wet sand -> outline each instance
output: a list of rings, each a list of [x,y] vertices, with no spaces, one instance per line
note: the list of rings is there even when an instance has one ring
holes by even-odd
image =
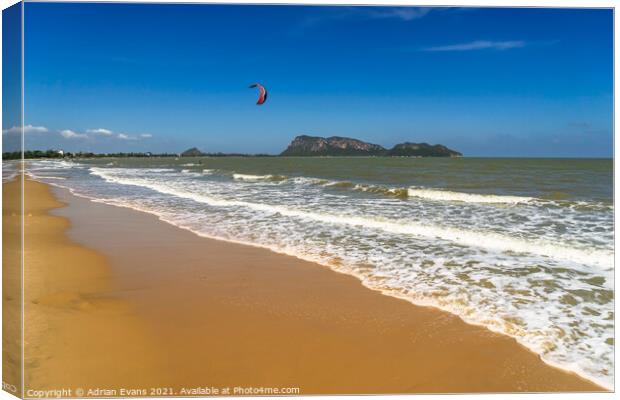
[[[161,387],[177,395],[188,395],[181,388],[211,387],[276,388],[298,387],[301,394],[383,393],[598,391],[603,389],[573,374],[550,366],[513,339],[464,322],[457,317],[433,308],[416,306],[365,288],[358,280],[319,265],[258,248],[202,238],[158,220],[152,215],[91,202],[54,188],[33,181],[26,184],[26,231],[26,390],[56,387],[142,388]]]

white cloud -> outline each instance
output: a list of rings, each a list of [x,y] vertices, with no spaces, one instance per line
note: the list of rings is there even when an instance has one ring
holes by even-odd
[[[49,131],[48,128],[44,127],[45,126],[40,126],[26,125],[24,128],[24,133],[44,133]]]
[[[122,133],[119,133],[117,136],[118,139],[125,140],[136,140],[152,138],[152,135],[147,133],[138,135],[130,135]]]
[[[95,129],[87,129],[86,133],[101,134],[99,135],[109,136],[113,135],[113,132],[110,130],[102,128],[99,128]]]
[[[95,129],[88,129],[86,132],[88,133],[110,137],[113,136],[121,140],[126,140],[130,141],[149,138],[153,136],[150,134],[131,135],[123,133],[119,133],[115,135],[113,131],[108,129],[102,128]]]
[[[449,51],[467,51],[488,49],[503,50],[517,48],[521,48],[525,46],[527,42],[518,40],[516,41],[493,41],[479,40],[465,43],[432,47],[421,49],[424,51],[436,52]]]
[[[121,133],[120,132],[117,136],[119,139],[124,140],[137,140],[137,138],[133,136],[131,136]]]
[[[88,135],[98,135],[108,137],[115,137],[121,140],[136,141],[136,140],[153,138],[152,134],[147,133],[136,135],[132,135],[121,133],[115,135],[112,130],[103,128],[90,128],[85,131],[85,133],[79,133],[73,130],[69,129],[58,131],[53,131],[60,134],[63,138],[70,139],[85,139],[91,137]],[[23,133],[40,133],[51,132],[48,128],[41,126],[26,125],[23,129]],[[3,130],[3,134],[21,134],[22,130],[20,126],[14,126]]]
[[[341,12],[333,12],[328,14],[311,16],[302,21],[301,28],[307,28],[329,22],[360,19],[395,19],[403,21],[410,21],[423,18],[434,10],[444,10],[449,8],[412,7],[393,7],[389,8],[372,6],[363,6],[358,7],[340,7]]]
[[[59,133],[65,138],[70,139],[79,139],[85,138],[89,137],[85,134],[76,133],[76,132],[66,129],[68,130],[63,130]]]
[[[383,11],[377,11],[373,10],[373,7],[369,7],[370,12],[368,14],[370,17],[379,19],[384,18],[392,18],[399,19],[405,21],[409,21],[421,18],[425,16],[431,12],[431,8],[410,7],[400,8],[393,8]]]
[[[16,134],[21,133],[21,127],[15,126],[13,126],[13,127],[5,129],[3,129],[2,133],[5,134]]]
[[[25,134],[28,133],[44,133],[49,131],[47,127],[41,126],[26,125],[23,130]],[[3,134],[18,134],[22,131],[21,127],[17,126],[13,126],[13,127],[7,129],[3,129]]]

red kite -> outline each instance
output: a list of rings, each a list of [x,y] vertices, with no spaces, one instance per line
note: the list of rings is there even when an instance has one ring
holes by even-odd
[[[265,88],[260,84],[256,83],[251,85],[250,84],[249,88],[258,88],[259,90],[259,95],[256,105],[260,105],[264,104],[267,98],[267,92]]]

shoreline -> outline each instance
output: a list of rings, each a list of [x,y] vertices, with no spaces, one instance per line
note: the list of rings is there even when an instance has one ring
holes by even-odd
[[[105,255],[109,265],[110,277],[123,300],[136,306],[135,317],[158,329],[164,328],[158,321],[162,316],[193,324],[195,328],[205,328],[204,321],[194,321],[194,314],[206,311],[238,328],[243,328],[233,315],[214,309],[202,310],[204,303],[214,302],[229,310],[247,313],[250,308],[272,323],[281,323],[282,314],[299,327],[257,328],[262,333],[278,336],[285,330],[310,340],[304,328],[321,326],[316,333],[329,339],[330,351],[347,355],[349,368],[360,369],[345,385],[332,382],[326,385],[315,376],[310,385],[302,385],[301,394],[332,393],[421,393],[523,391],[606,391],[574,373],[548,365],[536,354],[506,335],[492,332],[486,328],[466,323],[454,315],[438,309],[419,305],[363,286],[359,279],[340,271],[261,248],[201,237],[185,229],[166,223],[153,214],[97,203],[55,189],[56,195],[70,205],[53,212],[70,219],[71,225],[66,232],[71,240]],[[355,357],[346,338],[333,338],[333,324],[339,325],[342,336],[357,336],[357,352],[366,350],[371,346],[379,346],[391,356],[372,351],[374,360],[398,361],[399,368],[390,371],[398,376],[407,373],[408,378],[395,379],[380,368],[358,364],[368,358]],[[193,264],[205,264],[204,257],[212,254],[195,247],[208,247],[216,253],[218,261],[230,268],[224,270],[217,262],[206,265],[178,265],[173,278],[178,282],[174,290],[161,285],[171,277],[169,266],[161,258],[172,261],[180,257],[165,253],[180,248],[165,242],[171,240],[190,253]],[[282,365],[261,378],[290,377],[281,367],[290,367],[300,360],[291,360],[291,350],[280,355]],[[105,232],[90,233],[86,218],[100,223],[110,219],[125,224],[121,233],[113,226],[104,227]],[[261,343],[228,328],[218,338],[236,336],[247,349],[256,352]],[[303,301],[291,300],[307,287],[294,279],[305,278],[315,286],[328,300],[306,292]],[[178,368],[189,367],[181,354],[157,354],[178,364]],[[317,366],[324,366],[332,354],[319,354],[314,356],[305,355]],[[177,309],[170,303],[183,304],[189,299],[198,300],[189,304],[197,309],[195,313]],[[147,269],[153,275],[145,279],[146,268],[135,266],[139,258],[157,265]],[[192,371],[200,373],[212,369],[217,376],[217,366],[190,365]],[[256,273],[238,265],[256,260],[262,270]],[[385,337],[371,335],[369,328],[381,328],[384,336],[387,332],[393,343],[385,343]],[[218,280],[220,285],[205,285],[215,293],[205,293],[201,280]],[[164,333],[177,344],[179,333],[168,327]],[[141,256],[136,252],[145,248],[163,257]],[[146,225],[149,238],[132,239]],[[414,362],[402,357],[406,350],[419,355]],[[384,378],[373,386],[366,381],[382,373]],[[196,345],[203,342],[188,332],[181,332]],[[244,358],[243,366],[258,362],[255,357]],[[455,376],[444,377],[448,382],[437,378],[451,369]],[[339,304],[345,292],[351,304]],[[259,278],[260,272],[267,274],[275,282]],[[347,377],[348,372],[341,368],[333,371]],[[287,292],[284,296],[272,294],[273,289]],[[442,354],[430,354],[424,351],[429,347]],[[251,290],[250,294],[238,293],[240,287]],[[429,325],[441,328],[439,333],[428,329]],[[347,322],[351,314],[355,315],[356,323]],[[246,372],[250,382],[258,378]],[[301,312],[306,318],[291,318]],[[231,376],[219,378],[225,382]],[[412,338],[419,344],[411,345]],[[320,353],[325,351],[317,344]]]
[[[585,372],[567,367],[559,363],[544,359],[537,351],[519,340],[519,338],[471,319],[469,320],[453,312],[449,309],[437,304],[429,302],[416,301],[393,290],[383,289],[379,287],[373,287],[365,283],[363,277],[350,270],[340,268],[340,265],[325,263],[317,259],[305,258],[297,254],[284,252],[272,247],[250,242],[213,236],[198,232],[189,228],[167,220],[159,215],[146,210],[121,204],[113,205],[103,202],[97,202],[110,207],[117,207],[126,209],[151,216],[155,218],[159,221],[178,229],[189,232],[198,237],[208,240],[214,240],[241,246],[248,246],[259,249],[264,250],[287,257],[292,257],[303,262],[308,262],[326,268],[335,273],[341,274],[355,278],[365,288],[391,298],[404,301],[416,307],[429,307],[439,311],[455,316],[468,325],[476,326],[497,334],[508,337],[514,340],[528,351],[536,355],[542,362],[551,367],[561,370],[570,374],[575,374],[580,378],[597,386],[603,391],[613,391],[613,387],[609,388],[604,383],[590,376]],[[44,183],[53,187],[57,190],[69,193],[72,196],[91,201],[96,201],[89,197],[78,194],[71,189],[51,183]]]

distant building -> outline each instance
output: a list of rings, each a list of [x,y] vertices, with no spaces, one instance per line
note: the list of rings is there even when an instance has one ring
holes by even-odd
[[[64,151],[62,150],[57,150],[57,154],[61,156],[64,156]]]

